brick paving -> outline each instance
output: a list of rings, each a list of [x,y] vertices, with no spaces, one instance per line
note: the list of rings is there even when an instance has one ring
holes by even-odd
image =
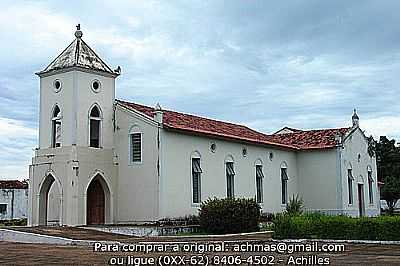
[[[150,254],[138,253],[108,252],[94,252],[92,246],[70,246],[39,244],[31,244],[4,242],[0,242],[0,265],[109,265],[110,258],[115,257],[126,258],[127,255],[138,257],[156,258],[161,255],[184,255],[189,256],[194,254],[184,253],[148,253]],[[313,255],[320,257],[326,257],[330,259],[330,265],[400,265],[400,245],[357,244],[345,244],[345,251],[334,253],[298,253],[290,254],[297,258],[301,256],[308,258]],[[149,238],[143,238],[124,236],[77,228],[54,228],[24,228],[24,231],[28,231],[38,233],[43,233],[76,239],[107,240],[134,243],[146,241],[162,242],[181,241],[193,243],[216,241],[234,241],[238,242],[247,240],[264,241],[271,241],[264,234],[223,238],[159,238],[155,237]],[[276,257],[275,261],[276,265],[286,265],[290,255],[287,254],[267,253]],[[220,256],[227,255],[238,255],[239,253],[230,252],[218,253],[209,252],[204,254],[210,257],[216,255]],[[260,255],[260,253],[246,253],[241,256],[246,257],[252,255]],[[283,259],[283,262],[278,262],[279,259]]]
[[[125,257],[128,255],[146,257],[156,257],[162,254],[147,254],[147,255],[131,253],[93,252],[92,247],[78,246],[64,246],[41,244],[28,244],[20,243],[0,242],[0,265],[108,265],[111,257]],[[316,254],[319,256],[329,257],[331,262],[330,265],[400,265],[400,247],[388,245],[352,244],[346,244],[346,252],[342,253],[327,254]],[[282,258],[286,261],[277,265],[285,265],[289,255],[276,255],[277,259]],[[298,257],[302,255],[310,257],[310,253],[306,254],[295,254],[294,256]],[[212,252],[206,255],[213,256]],[[246,254],[248,257],[250,254]]]

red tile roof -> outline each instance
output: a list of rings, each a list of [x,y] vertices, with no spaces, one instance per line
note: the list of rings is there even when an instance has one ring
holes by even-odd
[[[28,185],[27,181],[11,180],[0,180],[0,189],[28,189]]]
[[[163,128],[188,132],[190,133],[207,135],[254,143],[264,145],[270,145],[299,150],[300,149],[314,149],[331,148],[336,145],[335,136],[337,133],[344,134],[350,129],[346,128],[334,129],[315,130],[307,131],[297,130],[296,133],[280,134],[269,135],[261,133],[244,126],[210,119],[192,115],[167,110],[163,110]],[[155,113],[154,108],[134,103],[118,100],[117,101],[119,104],[129,109],[132,109],[153,118]]]
[[[285,144],[290,145],[294,145],[298,147],[303,150],[316,149],[321,149],[332,148],[337,145],[336,139],[336,135],[343,136],[348,132],[349,132],[350,128],[337,128],[333,129],[329,129],[307,130],[298,130],[294,133],[290,133],[276,134],[272,135],[274,141]]]

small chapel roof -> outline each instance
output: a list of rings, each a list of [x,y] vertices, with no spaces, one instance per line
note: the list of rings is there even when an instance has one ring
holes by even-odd
[[[83,32],[80,29],[80,24],[78,24],[77,29],[75,33],[75,38],[69,46],[57,57],[42,71],[38,72],[39,75],[45,73],[55,70],[63,69],[71,67],[78,67],[100,71],[105,72],[116,75],[120,74],[112,70],[82,39]]]
[[[340,128],[312,130],[301,130],[297,129],[292,133],[288,133],[274,134],[270,135],[259,132],[245,126],[211,119],[173,111],[163,110],[163,127],[170,130],[184,131],[190,134],[195,134],[206,135],[253,143],[263,145],[270,145],[290,149],[301,150],[324,149],[333,148],[337,146],[337,136],[343,136],[350,131],[351,128]],[[117,103],[129,109],[133,110],[153,119],[155,112],[155,108],[135,103],[117,100]]]
[[[22,181],[16,180],[0,180],[0,189],[27,189],[28,187],[28,183],[26,180]]]

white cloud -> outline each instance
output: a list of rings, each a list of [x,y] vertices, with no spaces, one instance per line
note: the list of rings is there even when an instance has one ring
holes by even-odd
[[[8,137],[17,138],[29,138],[36,137],[37,135],[37,130],[32,128],[26,127],[23,122],[16,120],[0,117],[0,137],[3,138],[10,138]]]
[[[400,137],[400,116],[380,116],[382,117],[370,118],[364,118],[360,119],[360,127],[366,130],[366,135],[373,135],[375,139],[379,139],[380,136],[386,136],[389,138],[396,138],[398,141]]]
[[[71,17],[62,14],[45,6],[41,3],[37,2],[24,2],[22,3],[15,3],[2,6],[2,10],[0,13],[0,37],[3,41],[1,47],[0,53],[3,62],[8,61],[14,64],[18,62],[31,62],[40,58],[48,52],[54,52],[65,45],[65,41],[71,39],[73,33],[75,22]]]

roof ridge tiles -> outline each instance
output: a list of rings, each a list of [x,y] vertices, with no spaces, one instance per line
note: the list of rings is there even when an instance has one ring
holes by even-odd
[[[275,134],[266,134],[255,130],[243,125],[194,115],[170,110],[164,110],[163,123],[166,128],[174,130],[188,131],[194,133],[211,135],[215,137],[222,137],[256,143],[264,145],[271,145],[298,150],[319,149],[333,148],[337,146],[335,135],[339,132],[343,135],[351,129],[346,127],[340,128],[321,129],[309,130],[303,130],[291,133]],[[150,117],[154,116],[155,109],[149,106],[117,99],[116,101],[128,108],[133,109]]]

